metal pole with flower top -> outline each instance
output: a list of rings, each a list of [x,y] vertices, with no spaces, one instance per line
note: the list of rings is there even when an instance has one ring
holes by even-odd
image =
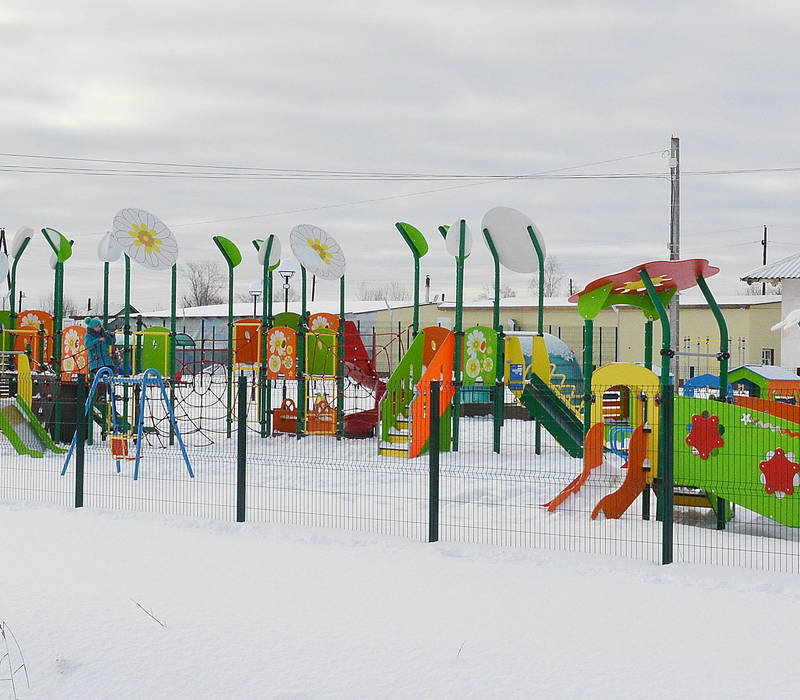
[[[519,273],[534,273],[537,269],[542,279],[545,251],[544,239],[538,228],[528,216],[517,210],[507,207],[495,207],[484,215],[481,226],[484,238],[494,261],[495,273],[495,289],[493,322],[498,335],[498,364],[497,383],[499,387],[502,379],[504,344],[503,329],[499,322],[500,286],[500,265]],[[495,405],[495,451],[499,452],[500,439],[498,426],[502,421],[502,404],[497,395]],[[538,334],[543,336],[543,285],[539,284]],[[537,420],[536,427],[536,454],[541,452],[541,427]]]
[[[18,264],[34,233],[33,229],[24,225],[16,233],[10,247],[10,255],[13,260],[11,267],[10,283],[9,287],[10,293],[10,327],[13,331],[16,327],[17,310],[15,306],[16,302],[16,273]]]
[[[53,363],[56,376],[53,427],[53,437],[55,441],[60,441],[61,424],[61,414],[60,387],[61,369],[63,314],[63,264],[72,256],[72,244],[61,233],[51,228],[44,228],[40,230],[53,251],[50,257],[50,265],[54,272],[53,315]]]
[[[214,236],[213,241],[225,259],[228,270],[228,323],[227,346],[227,404],[226,437],[231,438],[232,414],[233,370],[233,296],[234,268],[241,263],[242,256],[237,246],[230,240],[222,236]]]
[[[108,323],[108,305],[109,273],[110,263],[114,262],[119,259],[122,250],[116,238],[111,232],[107,232],[99,242],[97,251],[98,257],[104,264],[103,303],[103,327],[105,328]]]
[[[130,296],[131,260],[150,270],[161,271],[173,268],[177,261],[179,250],[177,241],[168,227],[156,216],[145,210],[133,208],[121,209],[114,217],[112,234],[124,254],[125,269],[124,332],[123,361],[122,374],[129,375],[133,372],[131,357]],[[123,419],[127,421],[128,401],[124,400]],[[174,358],[174,336],[169,344]],[[173,299],[175,294],[175,274],[173,270]],[[128,389],[127,384],[122,391],[127,400]]]
[[[281,246],[280,240],[271,233],[266,240],[254,240],[253,243],[258,253],[258,261],[263,270],[262,289],[261,355],[261,360],[259,381],[260,389],[260,419],[261,437],[267,437],[271,431],[271,382],[267,378],[267,334],[272,325],[272,272],[280,266]]]
[[[306,411],[305,363],[306,303],[306,270],[324,280],[340,280],[340,315],[337,336],[337,368],[336,372],[337,390],[337,439],[342,439],[344,432],[344,351],[345,336],[344,332],[345,318],[345,257],[341,248],[334,238],[321,228],[306,223],[293,227],[290,236],[290,244],[293,252],[301,266],[302,288],[302,315],[298,330],[298,438],[303,437]]]
[[[464,219],[461,219],[449,227],[441,226],[439,229],[445,239],[445,244],[447,252],[454,256],[456,261],[456,303],[455,320],[454,381],[454,393],[452,419],[453,423],[452,446],[454,451],[458,451],[459,439],[459,429],[461,394],[461,377],[463,345],[463,330],[462,326],[463,304],[463,284],[464,264],[472,249],[472,234]]]
[[[413,324],[413,333],[416,338],[419,330],[419,290],[420,260],[428,251],[428,245],[423,234],[417,229],[408,223],[402,222],[397,222],[395,226],[412,252],[414,263],[414,301]]]

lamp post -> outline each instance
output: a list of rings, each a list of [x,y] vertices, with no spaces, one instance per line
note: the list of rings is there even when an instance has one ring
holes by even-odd
[[[256,318],[257,314],[257,300],[261,297],[262,293],[262,285],[260,281],[252,282],[249,288],[249,292],[253,300],[253,317]]]
[[[288,312],[288,293],[290,286],[290,280],[296,272],[297,268],[295,262],[290,258],[281,261],[278,271],[279,275],[283,278],[284,300],[284,313]]]

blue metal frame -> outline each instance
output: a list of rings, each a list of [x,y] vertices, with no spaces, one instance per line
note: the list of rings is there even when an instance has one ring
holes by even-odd
[[[112,417],[113,435],[119,434],[117,421],[116,400],[115,386],[139,386],[141,390],[140,404],[137,419],[137,437],[135,467],[133,479],[138,480],[144,426],[143,419],[146,402],[146,394],[148,385],[158,387],[167,410],[172,428],[177,439],[190,477],[194,478],[194,474],[179,430],[174,415],[172,405],[168,397],[162,376],[156,369],[150,368],[138,377],[115,376],[111,368],[101,368],[96,374],[87,397],[84,408],[84,416],[88,416],[97,387],[101,383],[109,384],[110,390],[110,399],[112,410]],[[61,477],[65,475],[76,446],[77,434],[77,429],[74,435],[61,472]],[[116,459],[116,471],[120,472],[120,461]]]

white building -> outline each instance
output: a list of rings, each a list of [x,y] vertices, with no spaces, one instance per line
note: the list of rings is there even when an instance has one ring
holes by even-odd
[[[781,333],[781,366],[794,372],[800,374],[800,310],[800,252],[772,263],[758,267],[741,278],[748,283],[761,282],[781,283],[782,287],[781,322],[772,327],[774,331]]]

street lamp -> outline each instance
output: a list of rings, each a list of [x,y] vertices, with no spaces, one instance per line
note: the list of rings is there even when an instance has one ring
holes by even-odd
[[[283,285],[284,293],[284,313],[288,312],[288,291],[290,287],[290,280],[297,270],[297,266],[293,259],[289,258],[281,261],[278,271],[284,281]]]
[[[252,282],[249,288],[249,292],[253,299],[253,317],[255,318],[257,314],[257,302],[262,294],[262,284],[260,281]]]

